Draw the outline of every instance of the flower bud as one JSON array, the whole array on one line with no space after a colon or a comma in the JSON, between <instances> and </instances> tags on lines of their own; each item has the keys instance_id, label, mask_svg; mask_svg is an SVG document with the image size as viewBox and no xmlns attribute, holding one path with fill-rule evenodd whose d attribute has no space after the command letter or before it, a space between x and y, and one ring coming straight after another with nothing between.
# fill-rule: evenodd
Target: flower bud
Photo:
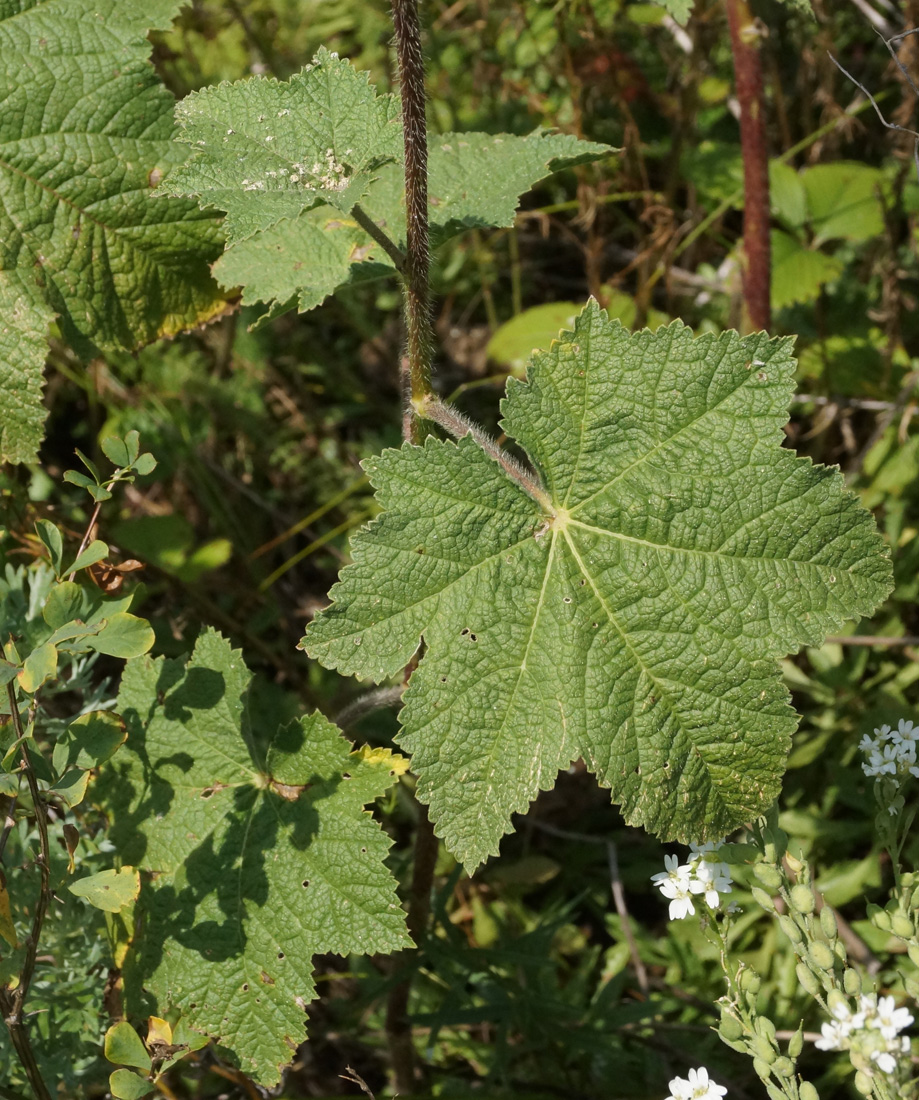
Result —
<instances>
[{"instance_id":1,"label":"flower bud","mask_svg":"<svg viewBox=\"0 0 919 1100\"><path fill-rule=\"evenodd\" d=\"M760 1016L754 1020L754 1030L755 1034L764 1038L774 1045L776 1038L776 1029L774 1024L768 1017Z\"/></svg>"},{"instance_id":2,"label":"flower bud","mask_svg":"<svg viewBox=\"0 0 919 1100\"><path fill-rule=\"evenodd\" d=\"M754 995L758 993L761 985L761 980L758 974L752 969L743 969L739 975L738 982L741 990L745 993Z\"/></svg>"},{"instance_id":3,"label":"flower bud","mask_svg":"<svg viewBox=\"0 0 919 1100\"><path fill-rule=\"evenodd\" d=\"M753 1058L753 1068L759 1078L765 1082L769 1081L771 1074L770 1064L765 1062L758 1058Z\"/></svg>"},{"instance_id":4,"label":"flower bud","mask_svg":"<svg viewBox=\"0 0 919 1100\"><path fill-rule=\"evenodd\" d=\"M783 914L778 917L779 924L782 931L793 945L799 945L803 943L805 938L803 933L796 922L788 915Z\"/></svg>"},{"instance_id":5,"label":"flower bud","mask_svg":"<svg viewBox=\"0 0 919 1100\"><path fill-rule=\"evenodd\" d=\"M860 1070L856 1073L854 1081L857 1091L866 1096L871 1096L873 1087L872 1078L866 1073Z\"/></svg>"},{"instance_id":6,"label":"flower bud","mask_svg":"<svg viewBox=\"0 0 919 1100\"><path fill-rule=\"evenodd\" d=\"M803 1022L791 1037L788 1043L788 1054L790 1058L795 1059L802 1053L803 1047Z\"/></svg>"},{"instance_id":7,"label":"flower bud","mask_svg":"<svg viewBox=\"0 0 919 1100\"><path fill-rule=\"evenodd\" d=\"M761 1036L757 1035L750 1041L749 1045L755 1056L765 1063L770 1065L777 1059L777 1054L772 1044L766 1039Z\"/></svg>"},{"instance_id":8,"label":"flower bud","mask_svg":"<svg viewBox=\"0 0 919 1100\"><path fill-rule=\"evenodd\" d=\"M889 932L891 929L891 915L884 910L877 907L869 907L874 911L869 911L869 918L878 929Z\"/></svg>"},{"instance_id":9,"label":"flower bud","mask_svg":"<svg viewBox=\"0 0 919 1100\"><path fill-rule=\"evenodd\" d=\"M830 970L834 968L835 957L833 952L823 941L814 941L809 944L807 949L808 957L814 966L823 970Z\"/></svg>"},{"instance_id":10,"label":"flower bud","mask_svg":"<svg viewBox=\"0 0 919 1100\"><path fill-rule=\"evenodd\" d=\"M891 915L891 925L890 929L893 934L903 939L912 939L915 935L915 927L912 921L902 912L896 912Z\"/></svg>"},{"instance_id":11,"label":"flower bud","mask_svg":"<svg viewBox=\"0 0 919 1100\"><path fill-rule=\"evenodd\" d=\"M743 1026L739 1020L723 1011L722 1012L719 1027L719 1034L725 1041L732 1042L739 1040L743 1035L744 1031Z\"/></svg>"},{"instance_id":12,"label":"flower bud","mask_svg":"<svg viewBox=\"0 0 919 1100\"><path fill-rule=\"evenodd\" d=\"M860 995L862 988L861 978L858 972L851 968L847 968L843 974L843 986L846 993L850 996L856 996Z\"/></svg>"},{"instance_id":13,"label":"flower bud","mask_svg":"<svg viewBox=\"0 0 919 1100\"><path fill-rule=\"evenodd\" d=\"M819 1095L814 1085L810 1081L805 1081L800 1083L798 1091L800 1100L819 1100Z\"/></svg>"},{"instance_id":14,"label":"flower bud","mask_svg":"<svg viewBox=\"0 0 919 1100\"><path fill-rule=\"evenodd\" d=\"M772 891L777 891L781 888L783 881L781 874L776 867L766 863L758 863L753 866L753 871L755 876L763 886Z\"/></svg>"},{"instance_id":15,"label":"flower bud","mask_svg":"<svg viewBox=\"0 0 919 1100\"><path fill-rule=\"evenodd\" d=\"M812 890L807 886L799 882L791 888L790 895L792 908L802 915L810 915L815 910L815 901Z\"/></svg>"},{"instance_id":16,"label":"flower bud","mask_svg":"<svg viewBox=\"0 0 919 1100\"><path fill-rule=\"evenodd\" d=\"M805 863L790 852L786 852L785 856L785 860L789 868L796 876L800 874L805 867Z\"/></svg>"},{"instance_id":17,"label":"flower bud","mask_svg":"<svg viewBox=\"0 0 919 1100\"><path fill-rule=\"evenodd\" d=\"M796 966L796 972L800 986L809 994L814 997L819 996L823 988L820 983L804 962L798 962Z\"/></svg>"},{"instance_id":18,"label":"flower bud","mask_svg":"<svg viewBox=\"0 0 919 1100\"><path fill-rule=\"evenodd\" d=\"M761 908L767 912L772 913L775 911L775 905L772 896L759 887L753 886L751 890L754 899Z\"/></svg>"},{"instance_id":19,"label":"flower bud","mask_svg":"<svg viewBox=\"0 0 919 1100\"><path fill-rule=\"evenodd\" d=\"M831 941L836 939L838 932L837 922L835 914L828 905L824 905L820 912L820 919L821 927L827 939Z\"/></svg>"}]
</instances>

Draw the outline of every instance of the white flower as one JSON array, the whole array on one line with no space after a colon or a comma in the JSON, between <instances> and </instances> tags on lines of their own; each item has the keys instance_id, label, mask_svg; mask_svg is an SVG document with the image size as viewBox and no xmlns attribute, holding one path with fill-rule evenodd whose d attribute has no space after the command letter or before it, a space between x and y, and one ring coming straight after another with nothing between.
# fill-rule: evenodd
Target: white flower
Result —
<instances>
[{"instance_id":1,"label":"white flower","mask_svg":"<svg viewBox=\"0 0 919 1100\"><path fill-rule=\"evenodd\" d=\"M886 1040L894 1039L898 1033L913 1023L913 1017L906 1008L896 1008L893 996L880 998L877 1004L876 1015L869 1022L869 1026L877 1029Z\"/></svg>"},{"instance_id":2,"label":"white flower","mask_svg":"<svg viewBox=\"0 0 919 1100\"><path fill-rule=\"evenodd\" d=\"M895 1073L897 1064L896 1060L890 1052L882 1051L872 1051L869 1057L875 1063L882 1072L890 1074Z\"/></svg>"},{"instance_id":3,"label":"white flower","mask_svg":"<svg viewBox=\"0 0 919 1100\"><path fill-rule=\"evenodd\" d=\"M670 1095L668 1100L719 1100L727 1093L727 1089L710 1081L707 1069L702 1068L689 1070L689 1080L677 1077L669 1082Z\"/></svg>"},{"instance_id":4,"label":"white flower","mask_svg":"<svg viewBox=\"0 0 919 1100\"><path fill-rule=\"evenodd\" d=\"M722 904L720 895L729 894L733 885L729 866L716 857L723 841L690 845L690 862L680 865L675 855L665 855L665 871L652 875L652 881L670 901L669 913L670 919L679 919L695 913L693 896L703 895L706 903L713 910L720 909Z\"/></svg>"}]
</instances>

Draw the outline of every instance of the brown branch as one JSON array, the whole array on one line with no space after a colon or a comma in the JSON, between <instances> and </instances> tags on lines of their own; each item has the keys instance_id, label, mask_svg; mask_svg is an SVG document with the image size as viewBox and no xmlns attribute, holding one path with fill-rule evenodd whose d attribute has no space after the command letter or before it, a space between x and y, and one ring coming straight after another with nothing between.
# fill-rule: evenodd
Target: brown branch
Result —
<instances>
[{"instance_id":1,"label":"brown branch","mask_svg":"<svg viewBox=\"0 0 919 1100\"><path fill-rule=\"evenodd\" d=\"M770 328L771 316L770 291L771 267L770 242L770 209L765 107L762 67L758 44L759 32L747 0L726 0L737 95L740 107L741 146L744 169L744 217L742 269L745 309L750 327L755 330Z\"/></svg>"}]
</instances>

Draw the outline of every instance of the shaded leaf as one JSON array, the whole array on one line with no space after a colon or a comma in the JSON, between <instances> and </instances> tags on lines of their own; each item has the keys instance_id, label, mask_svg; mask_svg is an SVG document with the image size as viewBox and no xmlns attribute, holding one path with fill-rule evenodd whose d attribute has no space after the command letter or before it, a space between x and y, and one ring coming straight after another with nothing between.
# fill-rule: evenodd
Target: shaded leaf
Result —
<instances>
[{"instance_id":1,"label":"shaded leaf","mask_svg":"<svg viewBox=\"0 0 919 1100\"><path fill-rule=\"evenodd\" d=\"M247 707L250 676L239 653L210 630L202 635L189 662L142 659L127 664L118 701L130 735L97 789L113 807L115 844L125 857L154 874L140 896L145 932L130 971L158 1000L160 1012L177 1005L193 1028L219 1037L245 1071L264 1084L274 1084L304 1036L304 1006L314 995L311 957L318 952L388 952L409 944L393 881L384 861L391 841L363 808L391 784L407 763L387 750L351 749L338 730L318 714L276 730L257 730L261 716ZM254 746L271 739L266 758Z\"/></svg>"}]
</instances>

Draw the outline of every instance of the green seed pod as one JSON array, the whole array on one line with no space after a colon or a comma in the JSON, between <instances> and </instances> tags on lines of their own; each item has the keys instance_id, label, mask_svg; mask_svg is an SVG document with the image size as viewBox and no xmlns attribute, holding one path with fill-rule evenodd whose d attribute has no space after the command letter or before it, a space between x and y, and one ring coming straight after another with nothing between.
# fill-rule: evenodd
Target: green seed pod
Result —
<instances>
[{"instance_id":1,"label":"green seed pod","mask_svg":"<svg viewBox=\"0 0 919 1100\"><path fill-rule=\"evenodd\" d=\"M912 942L907 945L907 952L911 961L919 968L919 944Z\"/></svg>"},{"instance_id":2,"label":"green seed pod","mask_svg":"<svg viewBox=\"0 0 919 1100\"><path fill-rule=\"evenodd\" d=\"M794 1062L790 1058L782 1056L777 1059L772 1067L774 1074L783 1078L790 1078L794 1076L795 1070Z\"/></svg>"},{"instance_id":3,"label":"green seed pod","mask_svg":"<svg viewBox=\"0 0 919 1100\"><path fill-rule=\"evenodd\" d=\"M866 1073L862 1071L858 1071L855 1076L854 1082L857 1090L864 1096L871 1096L873 1087L872 1078Z\"/></svg>"},{"instance_id":4,"label":"green seed pod","mask_svg":"<svg viewBox=\"0 0 919 1100\"><path fill-rule=\"evenodd\" d=\"M838 960L842 962L845 966L848 960L846 948L842 940L835 940L832 944L832 949Z\"/></svg>"},{"instance_id":5,"label":"green seed pod","mask_svg":"<svg viewBox=\"0 0 919 1100\"><path fill-rule=\"evenodd\" d=\"M862 988L861 978L858 972L852 968L848 968L844 971L843 978L843 986L846 993L850 996L857 996L861 994Z\"/></svg>"},{"instance_id":6,"label":"green seed pod","mask_svg":"<svg viewBox=\"0 0 919 1100\"><path fill-rule=\"evenodd\" d=\"M793 1034L788 1043L788 1054L790 1058L797 1059L803 1051L803 1022L799 1027L797 1031Z\"/></svg>"},{"instance_id":7,"label":"green seed pod","mask_svg":"<svg viewBox=\"0 0 919 1100\"><path fill-rule=\"evenodd\" d=\"M902 912L896 912L891 915L891 932L895 935L903 939L911 939L915 937L915 927L912 921Z\"/></svg>"},{"instance_id":8,"label":"green seed pod","mask_svg":"<svg viewBox=\"0 0 919 1100\"><path fill-rule=\"evenodd\" d=\"M765 1082L768 1082L771 1076L771 1072L770 1065L757 1058L753 1058L753 1068L759 1078Z\"/></svg>"},{"instance_id":9,"label":"green seed pod","mask_svg":"<svg viewBox=\"0 0 919 1100\"><path fill-rule=\"evenodd\" d=\"M725 1012L722 1012L719 1027L719 1034L721 1038L729 1042L734 1042L738 1040L743 1036L744 1032L743 1026L740 1021Z\"/></svg>"},{"instance_id":10,"label":"green seed pod","mask_svg":"<svg viewBox=\"0 0 919 1100\"><path fill-rule=\"evenodd\" d=\"M770 1018L763 1016L758 1016L754 1022L754 1031L756 1035L761 1036L768 1040L770 1044L775 1045L776 1039L776 1029L774 1024Z\"/></svg>"},{"instance_id":11,"label":"green seed pod","mask_svg":"<svg viewBox=\"0 0 919 1100\"><path fill-rule=\"evenodd\" d=\"M783 884L783 880L781 875L777 868L767 863L756 863L753 868L754 875L764 887L775 892L779 890Z\"/></svg>"},{"instance_id":12,"label":"green seed pod","mask_svg":"<svg viewBox=\"0 0 919 1100\"><path fill-rule=\"evenodd\" d=\"M796 972L799 983L804 990L813 997L819 996L822 990L822 986L816 977L804 962L799 962L796 966Z\"/></svg>"},{"instance_id":13,"label":"green seed pod","mask_svg":"<svg viewBox=\"0 0 919 1100\"><path fill-rule=\"evenodd\" d=\"M834 912L829 906L825 905L820 912L820 923L823 931L828 940L832 941L836 939L838 934L837 920Z\"/></svg>"},{"instance_id":14,"label":"green seed pod","mask_svg":"<svg viewBox=\"0 0 919 1100\"><path fill-rule=\"evenodd\" d=\"M776 1060L778 1056L772 1044L766 1039L761 1036L757 1035L750 1041L749 1045L755 1056L768 1065L772 1065Z\"/></svg>"},{"instance_id":15,"label":"green seed pod","mask_svg":"<svg viewBox=\"0 0 919 1100\"><path fill-rule=\"evenodd\" d=\"M919 1000L919 976L915 973L911 973L904 976L904 984L905 990L909 997L914 1000Z\"/></svg>"},{"instance_id":16,"label":"green seed pod","mask_svg":"<svg viewBox=\"0 0 919 1100\"><path fill-rule=\"evenodd\" d=\"M911 910L919 910L919 886L917 886L911 894L909 906Z\"/></svg>"},{"instance_id":17,"label":"green seed pod","mask_svg":"<svg viewBox=\"0 0 919 1100\"><path fill-rule=\"evenodd\" d=\"M800 1100L819 1100L819 1095L814 1085L810 1081L800 1082L799 1089L799 1096Z\"/></svg>"},{"instance_id":18,"label":"green seed pod","mask_svg":"<svg viewBox=\"0 0 919 1100\"><path fill-rule=\"evenodd\" d=\"M868 914L873 924L880 930L889 932L891 929L891 915L884 910L875 907L875 911Z\"/></svg>"},{"instance_id":19,"label":"green seed pod","mask_svg":"<svg viewBox=\"0 0 919 1100\"><path fill-rule=\"evenodd\" d=\"M787 1100L787 1095L784 1091L773 1084L769 1083L765 1083L765 1088L770 1100Z\"/></svg>"},{"instance_id":20,"label":"green seed pod","mask_svg":"<svg viewBox=\"0 0 919 1100\"><path fill-rule=\"evenodd\" d=\"M789 915L783 914L778 917L779 924L782 931L793 945L799 946L803 943L805 938L803 933L796 922Z\"/></svg>"},{"instance_id":21,"label":"green seed pod","mask_svg":"<svg viewBox=\"0 0 919 1100\"><path fill-rule=\"evenodd\" d=\"M812 890L801 882L792 887L790 894L791 904L794 910L803 915L809 915L814 912L815 906L815 899Z\"/></svg>"},{"instance_id":22,"label":"green seed pod","mask_svg":"<svg viewBox=\"0 0 919 1100\"><path fill-rule=\"evenodd\" d=\"M764 911L771 913L775 913L775 905L772 896L761 888L757 886L753 886L751 890L753 898Z\"/></svg>"},{"instance_id":23,"label":"green seed pod","mask_svg":"<svg viewBox=\"0 0 919 1100\"><path fill-rule=\"evenodd\" d=\"M758 974L752 969L745 969L740 973L738 981L740 988L744 993L754 995L758 993L761 986L761 980Z\"/></svg>"},{"instance_id":24,"label":"green seed pod","mask_svg":"<svg viewBox=\"0 0 919 1100\"><path fill-rule=\"evenodd\" d=\"M814 941L808 945L807 951L809 959L816 968L829 971L834 968L835 957L833 952L823 941Z\"/></svg>"}]
</instances>

